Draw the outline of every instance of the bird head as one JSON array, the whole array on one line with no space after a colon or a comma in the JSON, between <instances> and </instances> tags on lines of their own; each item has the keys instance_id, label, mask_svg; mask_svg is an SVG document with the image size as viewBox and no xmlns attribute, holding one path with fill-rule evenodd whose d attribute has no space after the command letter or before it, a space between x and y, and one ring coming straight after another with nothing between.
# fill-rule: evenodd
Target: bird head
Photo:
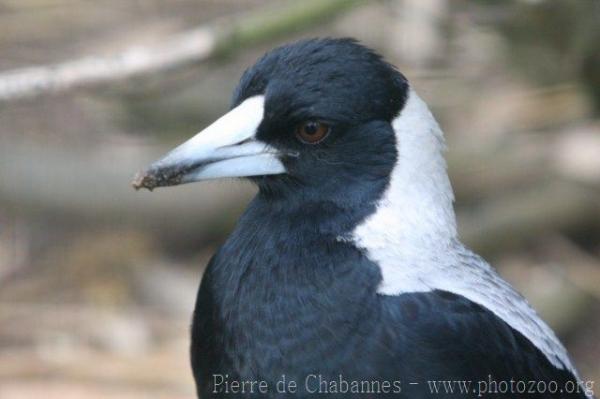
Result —
<instances>
[{"instance_id":1,"label":"bird head","mask_svg":"<svg viewBox=\"0 0 600 399\"><path fill-rule=\"evenodd\" d=\"M404 176L398 184L430 184L436 177L421 175L435 166L435 173L446 177L444 161L440 154L444 143L439 129L426 107L412 92L404 76L374 52L352 39L310 39L279 47L267 53L243 74L234 92L230 111L138 175L133 183L135 187L149 189L224 177L246 177L258 184L260 191L266 195L319 199L336 197L337 201L374 201L392 183L394 170L401 168ZM417 193L431 188L416 188ZM399 135L399 131L406 136L406 141ZM409 191L415 187L404 187Z\"/></svg>"}]
</instances>

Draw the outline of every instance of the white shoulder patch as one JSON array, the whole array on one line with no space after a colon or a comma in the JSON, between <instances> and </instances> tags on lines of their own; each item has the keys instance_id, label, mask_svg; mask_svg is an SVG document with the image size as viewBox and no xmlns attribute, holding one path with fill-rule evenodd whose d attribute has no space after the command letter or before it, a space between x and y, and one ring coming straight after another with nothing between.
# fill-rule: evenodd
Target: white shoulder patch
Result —
<instances>
[{"instance_id":1,"label":"white shoulder patch","mask_svg":"<svg viewBox=\"0 0 600 399\"><path fill-rule=\"evenodd\" d=\"M452 190L446 171L446 164L443 156L444 146L443 134L427 106L411 89L406 103L400 114L393 122L397 140L398 159L392 173L390 184L377 206L376 211L354 230L351 239L357 247L364 249L368 257L379 265L383 279L378 291L382 295L397 295L408 292L425 292L439 289L460 295L488 309L526 337L543 352L555 367L568 370L577 375L566 351L553 332L538 316L528 303L483 260L462 246L457 237Z\"/></svg>"}]
</instances>

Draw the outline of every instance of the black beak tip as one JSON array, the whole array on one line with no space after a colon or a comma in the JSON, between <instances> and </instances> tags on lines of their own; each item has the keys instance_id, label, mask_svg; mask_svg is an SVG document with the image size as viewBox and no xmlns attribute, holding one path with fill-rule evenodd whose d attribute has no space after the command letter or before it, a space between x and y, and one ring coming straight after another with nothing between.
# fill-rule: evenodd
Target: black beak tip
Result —
<instances>
[{"instance_id":1,"label":"black beak tip","mask_svg":"<svg viewBox=\"0 0 600 399\"><path fill-rule=\"evenodd\" d=\"M147 172L138 172L131 183L132 186L136 191L144 188L150 191L152 191L157 185L156 179L152 175Z\"/></svg>"}]
</instances>

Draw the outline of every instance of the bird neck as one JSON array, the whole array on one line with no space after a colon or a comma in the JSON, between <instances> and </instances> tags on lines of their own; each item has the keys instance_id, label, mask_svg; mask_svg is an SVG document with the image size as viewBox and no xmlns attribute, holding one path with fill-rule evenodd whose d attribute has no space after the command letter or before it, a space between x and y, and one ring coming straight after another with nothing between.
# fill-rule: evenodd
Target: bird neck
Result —
<instances>
[{"instance_id":1,"label":"bird neck","mask_svg":"<svg viewBox=\"0 0 600 399\"><path fill-rule=\"evenodd\" d=\"M348 332L374 312L376 304L376 290L381 278L378 268L361 253L355 246L337 239L340 230L348 229L354 218L362 218L358 211L339 207L334 203L322 202L306 203L300 208L287 205L283 202L263 198L259 195L252 201L233 232L219 252L208 273L212 282L220 312L228 318L226 334L243 335L247 331L255 331L256 318L250 317L259 312L266 312L274 318L260 319L265 331L286 328L286 333L281 336L296 342L296 338L288 336L290 330L306 328L312 332L309 337L298 337L298 341L316 338L321 343L328 334L326 330L336 330L339 336L345 333L343 326L348 326ZM343 323L330 315L339 315L338 309L346 309L339 316L353 323ZM274 340L273 335L266 337L251 337L254 342L262 340ZM310 326L298 324L298 320L310 321Z\"/></svg>"},{"instance_id":2,"label":"bird neck","mask_svg":"<svg viewBox=\"0 0 600 399\"><path fill-rule=\"evenodd\" d=\"M382 199L382 208L393 210L397 222L403 221L397 227L404 237L422 240L426 235L438 239L452 239L456 237L456 220L453 207L454 195L447 172L447 166L444 158L445 144L443 133L424 101L411 89L405 106L398 117L392 123L397 139L398 160L392 172L390 185Z\"/></svg>"},{"instance_id":3,"label":"bird neck","mask_svg":"<svg viewBox=\"0 0 600 399\"><path fill-rule=\"evenodd\" d=\"M392 257L397 264L415 268L424 262L428 262L453 248L457 238L456 222L453 206L453 193L447 173L443 152L445 148L443 134L427 106L414 91L410 89L405 106L392 123L396 136L398 159L391 174L390 183L372 214L353 231L352 238L356 246L367 251L369 257L377 262L382 262Z\"/></svg>"}]
</instances>

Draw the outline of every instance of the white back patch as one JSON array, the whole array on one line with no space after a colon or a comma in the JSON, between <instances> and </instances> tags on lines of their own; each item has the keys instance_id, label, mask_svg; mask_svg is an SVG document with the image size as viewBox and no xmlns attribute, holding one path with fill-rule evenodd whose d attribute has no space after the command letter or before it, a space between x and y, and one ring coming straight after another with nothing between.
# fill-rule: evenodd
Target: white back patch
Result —
<instances>
[{"instance_id":1,"label":"white back patch","mask_svg":"<svg viewBox=\"0 0 600 399\"><path fill-rule=\"evenodd\" d=\"M365 250L367 256L380 266L383 279L378 291L382 295L397 295L410 292L425 292L438 289L460 295L486 308L522 334L544 353L555 367L568 370L577 375L566 351L553 332L539 317L529 304L482 259L468 250L458 241L453 206L453 193L447 174L445 161L443 156L444 144L443 134L427 106L411 88L405 107L392 123L396 134L398 150L398 160L392 172L390 184L377 206L376 211L353 231L352 240L356 246Z\"/></svg>"}]
</instances>

